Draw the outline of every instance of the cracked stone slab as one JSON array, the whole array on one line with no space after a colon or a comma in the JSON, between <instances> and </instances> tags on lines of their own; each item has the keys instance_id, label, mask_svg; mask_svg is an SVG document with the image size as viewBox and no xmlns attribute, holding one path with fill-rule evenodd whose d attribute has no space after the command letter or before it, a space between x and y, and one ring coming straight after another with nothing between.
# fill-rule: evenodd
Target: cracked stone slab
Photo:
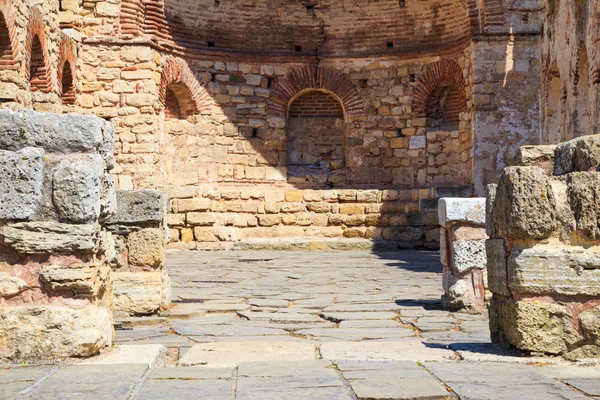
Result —
<instances>
[{"instance_id":1,"label":"cracked stone slab","mask_svg":"<svg viewBox=\"0 0 600 400\"><path fill-rule=\"evenodd\" d=\"M568 379L563 382L579 390L589 396L600 396L600 379Z\"/></svg>"},{"instance_id":2,"label":"cracked stone slab","mask_svg":"<svg viewBox=\"0 0 600 400\"><path fill-rule=\"evenodd\" d=\"M82 361L79 365L108 365L131 364L133 360L136 364L144 364L151 368L167 366L167 351L164 345L156 344L146 344L144 345L121 345L117 348L105 354Z\"/></svg>"},{"instance_id":3,"label":"cracked stone slab","mask_svg":"<svg viewBox=\"0 0 600 400\"><path fill-rule=\"evenodd\" d=\"M324 312L321 314L323 318L334 321L359 320L394 320L399 318L399 315L393 312L388 312L382 311L380 312Z\"/></svg>"},{"instance_id":4,"label":"cracked stone slab","mask_svg":"<svg viewBox=\"0 0 600 400\"><path fill-rule=\"evenodd\" d=\"M152 379L147 380L135 397L136 400L170 400L174 399L181 400L195 400L199 399L208 400L228 400L232 398L232 384L230 380L222 380L215 379L211 380L171 378L167 380L161 379L160 380Z\"/></svg>"},{"instance_id":5,"label":"cracked stone slab","mask_svg":"<svg viewBox=\"0 0 600 400\"><path fill-rule=\"evenodd\" d=\"M215 368L222 368L235 366L242 362L257 361L305 360L312 360L316 359L316 347L310 343L294 342L262 341L253 341L247 342L241 341L239 342L222 342L204 343L195 345L179 360L179 366L203 366Z\"/></svg>"},{"instance_id":6,"label":"cracked stone slab","mask_svg":"<svg viewBox=\"0 0 600 400\"><path fill-rule=\"evenodd\" d=\"M295 332L298 335L309 336L318 338L321 337L327 337L353 341L382 339L389 338L397 338L414 337L415 334L414 330L397 327L395 328L339 328L335 329L329 328L319 328L315 329L299 330Z\"/></svg>"},{"instance_id":7,"label":"cracked stone slab","mask_svg":"<svg viewBox=\"0 0 600 400\"><path fill-rule=\"evenodd\" d=\"M456 359L455 353L444 346L424 343L421 339L406 339L404 340L391 341L343 342L333 342L323 343L320 347L320 351L323 359L330 360L399 360L422 361L435 361L452 360Z\"/></svg>"},{"instance_id":8,"label":"cracked stone slab","mask_svg":"<svg viewBox=\"0 0 600 400\"><path fill-rule=\"evenodd\" d=\"M172 308L167 311L161 313L161 317L164 317L172 319L189 319L206 316L207 311L199 306L199 304L191 303L179 303Z\"/></svg>"},{"instance_id":9,"label":"cracked stone slab","mask_svg":"<svg viewBox=\"0 0 600 400\"><path fill-rule=\"evenodd\" d=\"M16 366L10 367L0 368L0 398L7 399L17 398L20 393L33 385L38 381L52 372L57 367L51 366L35 366L27 367Z\"/></svg>"}]
</instances>

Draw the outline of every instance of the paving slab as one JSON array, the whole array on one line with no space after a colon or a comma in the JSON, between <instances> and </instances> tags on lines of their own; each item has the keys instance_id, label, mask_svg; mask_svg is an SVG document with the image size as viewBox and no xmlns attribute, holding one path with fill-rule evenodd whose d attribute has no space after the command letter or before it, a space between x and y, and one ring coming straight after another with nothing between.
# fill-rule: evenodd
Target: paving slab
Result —
<instances>
[{"instance_id":1,"label":"paving slab","mask_svg":"<svg viewBox=\"0 0 600 400\"><path fill-rule=\"evenodd\" d=\"M174 367L170 368L157 368L152 371L148 379L159 380L163 379L166 380L174 379L195 380L203 380L233 379L234 368L196 368Z\"/></svg>"},{"instance_id":2,"label":"paving slab","mask_svg":"<svg viewBox=\"0 0 600 400\"><path fill-rule=\"evenodd\" d=\"M442 346L430 345L418 339L404 339L406 340L390 341L344 342L333 342L323 343L320 347L320 351L323 359L328 360L393 360L426 361L440 361L457 359L454 352Z\"/></svg>"},{"instance_id":3,"label":"paving slab","mask_svg":"<svg viewBox=\"0 0 600 400\"><path fill-rule=\"evenodd\" d=\"M314 360L316 357L316 351L315 346L309 343L297 342L256 341L252 342L226 342L204 343L195 345L183 356L179 362L179 366L203 366L217 368L230 367L235 366L242 362L255 361L307 360Z\"/></svg>"},{"instance_id":4,"label":"paving slab","mask_svg":"<svg viewBox=\"0 0 600 400\"><path fill-rule=\"evenodd\" d=\"M399 315L393 312L324 312L320 314L323 318L333 321L339 322L349 320L394 320L399 319Z\"/></svg>"},{"instance_id":5,"label":"paving slab","mask_svg":"<svg viewBox=\"0 0 600 400\"><path fill-rule=\"evenodd\" d=\"M0 399L10 399L19 397L19 394L31 387L37 382L50 374L58 368L54 366L31 366L27 367L21 366L7 366L3 368L0 366Z\"/></svg>"},{"instance_id":6,"label":"paving slab","mask_svg":"<svg viewBox=\"0 0 600 400\"><path fill-rule=\"evenodd\" d=\"M167 352L166 347L160 344L147 344L143 345L119 345L118 347L109 349L106 353L81 361L79 365L108 365L129 364L133 363L146 365L150 368L161 367L166 366L167 362Z\"/></svg>"},{"instance_id":7,"label":"paving slab","mask_svg":"<svg viewBox=\"0 0 600 400\"><path fill-rule=\"evenodd\" d=\"M562 382L569 385L590 396L600 396L600 379L569 379Z\"/></svg>"},{"instance_id":8,"label":"paving slab","mask_svg":"<svg viewBox=\"0 0 600 400\"><path fill-rule=\"evenodd\" d=\"M201 304L195 303L176 303L172 308L168 310L161 313L161 316L171 319L190 319L204 316L207 312L207 310L200 307Z\"/></svg>"},{"instance_id":9,"label":"paving slab","mask_svg":"<svg viewBox=\"0 0 600 400\"><path fill-rule=\"evenodd\" d=\"M168 380L147 380L134 398L137 400L171 400L175 399L180 400L228 400L233 399L232 382L228 380L208 380L186 379L172 379Z\"/></svg>"},{"instance_id":10,"label":"paving slab","mask_svg":"<svg viewBox=\"0 0 600 400\"><path fill-rule=\"evenodd\" d=\"M301 335L309 337L327 337L353 341L370 340L389 338L396 338L415 337L415 330L398 327L394 328L319 328L315 329L299 330L295 332L297 335Z\"/></svg>"}]
</instances>

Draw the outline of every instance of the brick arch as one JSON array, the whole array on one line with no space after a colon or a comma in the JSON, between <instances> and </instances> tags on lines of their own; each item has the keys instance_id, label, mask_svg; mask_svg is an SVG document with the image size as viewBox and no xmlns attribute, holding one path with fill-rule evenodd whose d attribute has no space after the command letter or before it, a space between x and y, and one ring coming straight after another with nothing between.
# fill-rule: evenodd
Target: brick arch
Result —
<instances>
[{"instance_id":1,"label":"brick arch","mask_svg":"<svg viewBox=\"0 0 600 400\"><path fill-rule=\"evenodd\" d=\"M25 46L26 53L25 56L25 79L31 83L30 69L33 61L36 61L33 56L42 57L40 61L42 70L40 75L34 85L35 88L43 92L50 92L52 88L51 67L47 44L47 40L44 29L44 25L42 13L38 7L33 7L30 12ZM34 42L36 38L39 40L40 48L40 54L33 55L32 53Z\"/></svg>"},{"instance_id":2,"label":"brick arch","mask_svg":"<svg viewBox=\"0 0 600 400\"><path fill-rule=\"evenodd\" d=\"M190 113L197 113L209 109L212 103L209 93L204 86L200 84L196 77L187 64L183 59L176 57L169 57L163 68L159 92L159 98L163 107L167 107L168 93L171 89L175 94L188 92L193 104L193 109Z\"/></svg>"},{"instance_id":3,"label":"brick arch","mask_svg":"<svg viewBox=\"0 0 600 400\"><path fill-rule=\"evenodd\" d=\"M14 13L10 0L0 0L0 24L3 24L2 28L6 28L7 38L0 38L8 48L3 49L2 54L0 54L0 70L14 70L18 69L17 54L18 48L18 44L16 40L16 27Z\"/></svg>"},{"instance_id":4,"label":"brick arch","mask_svg":"<svg viewBox=\"0 0 600 400\"><path fill-rule=\"evenodd\" d=\"M64 104L75 104L75 90L76 64L75 66L76 58L76 47L74 42L67 36L63 34L59 46L59 59L57 75L58 75L58 88ZM65 67L68 63L68 70L65 71ZM68 75L64 76L66 71ZM65 83L67 87L65 92Z\"/></svg>"},{"instance_id":5,"label":"brick arch","mask_svg":"<svg viewBox=\"0 0 600 400\"><path fill-rule=\"evenodd\" d=\"M431 97L440 95L441 89L445 87L453 87L452 95L447 99L452 101L453 107L457 110L465 110L467 105L465 83L462 70L456 61L448 59L444 59L429 65L424 73L419 79L413 97L412 109L415 116L426 116L427 111L432 105Z\"/></svg>"},{"instance_id":6,"label":"brick arch","mask_svg":"<svg viewBox=\"0 0 600 400\"><path fill-rule=\"evenodd\" d=\"M302 93L308 90L322 90L330 93L336 97L342 105L346 116L363 114L364 109L363 102L354 84L347 75L337 70L326 67L316 67L306 66L301 68L293 69L283 78L277 81L269 99L268 107L271 113L277 115L286 116L290 103Z\"/></svg>"}]
</instances>

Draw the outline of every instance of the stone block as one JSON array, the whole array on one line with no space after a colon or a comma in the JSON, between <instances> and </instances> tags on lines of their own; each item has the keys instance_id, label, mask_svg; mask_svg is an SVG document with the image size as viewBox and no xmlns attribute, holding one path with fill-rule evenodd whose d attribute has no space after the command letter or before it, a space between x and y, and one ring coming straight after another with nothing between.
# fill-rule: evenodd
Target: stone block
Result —
<instances>
[{"instance_id":1,"label":"stone block","mask_svg":"<svg viewBox=\"0 0 600 400\"><path fill-rule=\"evenodd\" d=\"M166 194L160 191L154 190L116 190L117 208L117 213L107 221L107 225L129 225L153 227L160 227L164 224L167 213L168 199Z\"/></svg>"},{"instance_id":2,"label":"stone block","mask_svg":"<svg viewBox=\"0 0 600 400\"><path fill-rule=\"evenodd\" d=\"M493 221L492 232L496 234L514 239L536 239L549 238L557 229L556 217L556 204L550 180L541 168L535 167L508 167L502 172L497 189L491 217Z\"/></svg>"},{"instance_id":3,"label":"stone block","mask_svg":"<svg viewBox=\"0 0 600 400\"><path fill-rule=\"evenodd\" d=\"M48 152L61 154L97 152L104 156L108 169L112 169L114 165L114 129L111 124L100 118L93 116L86 116L74 114L47 114L29 110L20 110L16 112L5 109L0 111L0 149L14 151L27 147L40 147Z\"/></svg>"},{"instance_id":4,"label":"stone block","mask_svg":"<svg viewBox=\"0 0 600 400\"><path fill-rule=\"evenodd\" d=\"M536 294L541 295L600 296L600 288L600 252L595 249L557 244L550 245L538 245L534 247L525 249L514 249L508 256L507 264L508 284L511 292L516 293Z\"/></svg>"},{"instance_id":5,"label":"stone block","mask_svg":"<svg viewBox=\"0 0 600 400\"><path fill-rule=\"evenodd\" d=\"M461 222L481 225L485 224L485 198L440 198L438 205L438 216L440 225L446 227L453 223Z\"/></svg>"},{"instance_id":6,"label":"stone block","mask_svg":"<svg viewBox=\"0 0 600 400\"><path fill-rule=\"evenodd\" d=\"M574 172L567 175L567 194L569 202L569 207L575 222L575 229L582 232L583 235L592 239L600 239L600 174L595 172ZM569 221L570 215L562 218Z\"/></svg>"},{"instance_id":7,"label":"stone block","mask_svg":"<svg viewBox=\"0 0 600 400\"><path fill-rule=\"evenodd\" d=\"M492 213L496 197L497 188L497 184L489 184L486 188L486 211L485 209L486 217L486 232L489 237L494 237L495 233L493 229Z\"/></svg>"},{"instance_id":8,"label":"stone block","mask_svg":"<svg viewBox=\"0 0 600 400\"><path fill-rule=\"evenodd\" d=\"M75 357L88 357L97 353L101 349L112 344L112 321L108 309L93 305L77 308L71 308L62 306L36 305L26 305L28 306L8 307L0 308L0 335L3 339L0 343L0 359L14 363L30 362L34 363L53 362Z\"/></svg>"},{"instance_id":9,"label":"stone block","mask_svg":"<svg viewBox=\"0 0 600 400\"><path fill-rule=\"evenodd\" d=\"M554 168L554 156L557 145L528 145L526 146L521 146L518 151L515 157L515 166L534 166L542 168L546 173L547 175L552 176Z\"/></svg>"},{"instance_id":10,"label":"stone block","mask_svg":"<svg viewBox=\"0 0 600 400\"><path fill-rule=\"evenodd\" d=\"M131 233L127 239L127 244L129 251L129 260L130 264L138 266L148 266L154 268L160 267L164 264L165 258L165 247L166 243L165 230L160 228L147 228Z\"/></svg>"},{"instance_id":11,"label":"stone block","mask_svg":"<svg viewBox=\"0 0 600 400\"><path fill-rule=\"evenodd\" d=\"M509 296L510 292L508 287L507 264L506 252L504 239L490 239L486 241L487 270L489 290L494 293L498 293L505 296Z\"/></svg>"},{"instance_id":12,"label":"stone block","mask_svg":"<svg viewBox=\"0 0 600 400\"><path fill-rule=\"evenodd\" d=\"M580 171L588 171L591 169L596 170L600 163L600 136L596 135L584 136L561 143L557 147L555 151L554 170L554 175L563 175L571 172Z\"/></svg>"},{"instance_id":13,"label":"stone block","mask_svg":"<svg viewBox=\"0 0 600 400\"><path fill-rule=\"evenodd\" d=\"M73 157L65 158L58 165L53 176L53 201L59 216L63 220L79 223L96 223L100 215L102 186L104 175L104 164L101 156L96 154L86 154Z\"/></svg>"},{"instance_id":14,"label":"stone block","mask_svg":"<svg viewBox=\"0 0 600 400\"><path fill-rule=\"evenodd\" d=\"M206 227L195 227L193 231L194 236L196 241L201 242L217 242L218 240L216 236L215 235L215 230L211 227L212 228Z\"/></svg>"},{"instance_id":15,"label":"stone block","mask_svg":"<svg viewBox=\"0 0 600 400\"><path fill-rule=\"evenodd\" d=\"M474 269L483 269L486 265L486 257L485 240L457 240L452 242L452 251L453 255L452 260L452 268L459 274L463 274Z\"/></svg>"},{"instance_id":16,"label":"stone block","mask_svg":"<svg viewBox=\"0 0 600 400\"><path fill-rule=\"evenodd\" d=\"M187 214L186 220L188 225L195 226L211 226L215 224L216 220L214 214L208 213L199 213L193 212Z\"/></svg>"},{"instance_id":17,"label":"stone block","mask_svg":"<svg viewBox=\"0 0 600 400\"><path fill-rule=\"evenodd\" d=\"M223 227L215 227L215 234L217 238L221 241L236 241L238 240L236 230L235 228Z\"/></svg>"},{"instance_id":18,"label":"stone block","mask_svg":"<svg viewBox=\"0 0 600 400\"><path fill-rule=\"evenodd\" d=\"M267 227L279 225L281 222L281 216L276 214L267 214L263 215L257 215L258 220L258 224L261 226Z\"/></svg>"},{"instance_id":19,"label":"stone block","mask_svg":"<svg viewBox=\"0 0 600 400\"><path fill-rule=\"evenodd\" d=\"M34 215L39 209L42 198L43 176L44 165L43 160L44 150L28 147L15 152L0 150L0 220L5 219L11 220L20 219L27 219Z\"/></svg>"},{"instance_id":20,"label":"stone block","mask_svg":"<svg viewBox=\"0 0 600 400\"><path fill-rule=\"evenodd\" d=\"M40 280L46 288L52 291L68 291L77 296L96 296L105 285L108 279L109 272L109 268L96 265L75 264L70 266L52 265L47 265L43 266L40 272Z\"/></svg>"},{"instance_id":21,"label":"stone block","mask_svg":"<svg viewBox=\"0 0 600 400\"><path fill-rule=\"evenodd\" d=\"M192 199L181 199L177 200L174 204L174 211L177 212L206 211L210 209L211 204L211 200L207 198L194 198Z\"/></svg>"},{"instance_id":22,"label":"stone block","mask_svg":"<svg viewBox=\"0 0 600 400\"><path fill-rule=\"evenodd\" d=\"M164 289L163 280L163 275L161 271L153 272L117 272L112 274L113 280L113 310L116 315L128 315L135 316L152 314L159 310L163 302L163 293Z\"/></svg>"},{"instance_id":23,"label":"stone block","mask_svg":"<svg viewBox=\"0 0 600 400\"><path fill-rule=\"evenodd\" d=\"M22 222L8 225L4 227L4 244L23 254L74 253L81 253L88 254L95 253L98 249L100 229L99 225L92 224L78 225L66 224L55 222Z\"/></svg>"},{"instance_id":24,"label":"stone block","mask_svg":"<svg viewBox=\"0 0 600 400\"><path fill-rule=\"evenodd\" d=\"M21 279L17 277L12 276L4 272L0 272L0 298L7 298L15 296L19 294L28 289L27 283Z\"/></svg>"},{"instance_id":25,"label":"stone block","mask_svg":"<svg viewBox=\"0 0 600 400\"><path fill-rule=\"evenodd\" d=\"M586 340L593 342L596 345L600 345L600 306L595 306L579 313L578 318L579 320L579 324Z\"/></svg>"}]
</instances>

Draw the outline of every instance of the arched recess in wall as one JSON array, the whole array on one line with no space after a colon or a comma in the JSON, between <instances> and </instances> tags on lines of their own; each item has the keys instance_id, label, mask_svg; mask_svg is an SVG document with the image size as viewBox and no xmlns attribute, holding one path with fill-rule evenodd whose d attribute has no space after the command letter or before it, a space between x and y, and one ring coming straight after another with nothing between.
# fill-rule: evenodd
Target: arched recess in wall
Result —
<instances>
[{"instance_id":1,"label":"arched recess in wall","mask_svg":"<svg viewBox=\"0 0 600 400\"><path fill-rule=\"evenodd\" d=\"M76 61L75 46L71 39L65 35L62 35L59 47L58 80L61 99L63 106L70 106L75 105L76 100L75 83L75 63Z\"/></svg>"},{"instance_id":2,"label":"arched recess in wall","mask_svg":"<svg viewBox=\"0 0 600 400\"><path fill-rule=\"evenodd\" d=\"M166 62L163 69L159 91L159 98L165 110L165 117L169 119L185 119L190 116L201 112L208 109L212 103L209 95L207 91L199 82L187 64L183 59L175 57L170 57Z\"/></svg>"},{"instance_id":3,"label":"arched recess in wall","mask_svg":"<svg viewBox=\"0 0 600 400\"><path fill-rule=\"evenodd\" d=\"M7 2L1 0L0 5L0 70L6 71L7 70L14 70L18 69L16 57L16 52L17 44L14 42L15 38L14 32L15 28L14 22L14 18L12 10Z\"/></svg>"},{"instance_id":4,"label":"arched recess in wall","mask_svg":"<svg viewBox=\"0 0 600 400\"><path fill-rule=\"evenodd\" d=\"M38 91L46 93L52 91L51 70L42 15L38 8L34 7L30 13L28 29L26 40L26 62L25 75L30 85L30 91L34 92Z\"/></svg>"},{"instance_id":5,"label":"arched recess in wall","mask_svg":"<svg viewBox=\"0 0 600 400\"><path fill-rule=\"evenodd\" d=\"M547 75L544 97L544 111L543 116L544 120L543 131L543 144L558 143L562 140L562 120L561 116L562 110L562 87L560 74L557 62L554 60L549 69Z\"/></svg>"},{"instance_id":6,"label":"arched recess in wall","mask_svg":"<svg viewBox=\"0 0 600 400\"><path fill-rule=\"evenodd\" d=\"M425 117L427 120L427 126L445 130L454 130L458 129L460 118L460 113L467 110L465 82L462 69L455 61L444 59L432 64L428 66L425 72L419 79L413 97L413 102L412 107L415 117Z\"/></svg>"},{"instance_id":7,"label":"arched recess in wall","mask_svg":"<svg viewBox=\"0 0 600 400\"><path fill-rule=\"evenodd\" d=\"M591 118L590 111L590 69L587 50L583 43L578 50L578 56L575 80L576 84L576 105L573 118L574 126L574 135L575 137L592 134Z\"/></svg>"}]
</instances>

